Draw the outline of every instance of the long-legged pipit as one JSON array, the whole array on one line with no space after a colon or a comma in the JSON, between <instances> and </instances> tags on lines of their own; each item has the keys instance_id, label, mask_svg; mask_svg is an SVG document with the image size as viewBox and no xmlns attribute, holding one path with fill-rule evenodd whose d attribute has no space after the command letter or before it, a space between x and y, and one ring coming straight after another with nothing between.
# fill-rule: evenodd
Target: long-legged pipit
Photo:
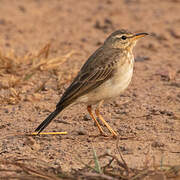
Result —
<instances>
[{"instance_id":1,"label":"long-legged pipit","mask_svg":"<svg viewBox=\"0 0 180 180\"><path fill-rule=\"evenodd\" d=\"M99 103L95 111L96 115L108 129L112 134L113 136L117 136L117 134L109 125L104 119L101 115L99 109L102 104L104 100L110 99L120 95L128 86L131 80L133 72L134 57L133 56L132 50L136 43L139 38L144 37L148 33L136 33L138 34L131 33L126 30L119 30L114 32L105 40L104 44L91 55L85 63L80 70L78 74L71 84L67 89L56 106L56 109L39 125L35 131L39 134L60 112L70 105L78 103L84 103L87 105L87 109L90 115L95 122L101 134L106 135L99 123L95 117L92 112L92 105Z\"/></svg>"}]
</instances>

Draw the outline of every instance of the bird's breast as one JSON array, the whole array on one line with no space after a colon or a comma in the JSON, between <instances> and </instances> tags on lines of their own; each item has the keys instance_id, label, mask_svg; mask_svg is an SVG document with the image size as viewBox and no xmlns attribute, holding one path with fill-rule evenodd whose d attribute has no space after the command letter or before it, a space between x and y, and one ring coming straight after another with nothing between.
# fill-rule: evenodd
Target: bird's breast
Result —
<instances>
[{"instance_id":1,"label":"bird's breast","mask_svg":"<svg viewBox=\"0 0 180 180\"><path fill-rule=\"evenodd\" d=\"M133 69L134 59L132 55L130 60L128 57L122 65L122 62L117 63L117 65L111 78L106 81L98 87L87 94L83 96L81 96L78 100L78 102L82 102L90 104L94 104L98 102L99 101L113 98L120 95L128 86L131 81L131 80L133 73Z\"/></svg>"},{"instance_id":2,"label":"bird's breast","mask_svg":"<svg viewBox=\"0 0 180 180\"><path fill-rule=\"evenodd\" d=\"M130 57L126 59L124 64L119 63L117 66L116 70L115 70L113 78L111 79L110 80L111 88L112 86L111 92L113 96L117 96L123 92L128 86L131 81L133 73L133 70L134 60L133 56L130 56Z\"/></svg>"}]
</instances>

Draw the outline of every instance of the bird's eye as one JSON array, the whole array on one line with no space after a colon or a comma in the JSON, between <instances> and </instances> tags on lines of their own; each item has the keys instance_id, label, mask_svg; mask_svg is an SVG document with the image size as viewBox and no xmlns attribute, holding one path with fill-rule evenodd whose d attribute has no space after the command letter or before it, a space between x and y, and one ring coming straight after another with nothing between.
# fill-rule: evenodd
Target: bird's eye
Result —
<instances>
[{"instance_id":1,"label":"bird's eye","mask_svg":"<svg viewBox=\"0 0 180 180\"><path fill-rule=\"evenodd\" d=\"M122 40L126 40L127 38L127 37L123 35L121 38Z\"/></svg>"}]
</instances>

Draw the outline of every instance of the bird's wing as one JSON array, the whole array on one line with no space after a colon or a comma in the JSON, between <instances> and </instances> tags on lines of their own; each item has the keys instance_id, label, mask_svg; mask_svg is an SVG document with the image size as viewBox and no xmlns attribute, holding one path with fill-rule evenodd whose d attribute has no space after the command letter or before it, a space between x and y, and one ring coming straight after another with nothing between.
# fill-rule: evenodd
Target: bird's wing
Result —
<instances>
[{"instance_id":1,"label":"bird's wing","mask_svg":"<svg viewBox=\"0 0 180 180\"><path fill-rule=\"evenodd\" d=\"M60 105L67 106L73 102L79 97L86 94L90 91L94 89L110 78L112 75L117 62L121 57L122 53L120 49L108 49L106 50L102 48L99 48L93 55L89 57L89 58L83 66L77 76L72 83L67 89L63 95L61 99L57 105L57 109Z\"/></svg>"}]
</instances>

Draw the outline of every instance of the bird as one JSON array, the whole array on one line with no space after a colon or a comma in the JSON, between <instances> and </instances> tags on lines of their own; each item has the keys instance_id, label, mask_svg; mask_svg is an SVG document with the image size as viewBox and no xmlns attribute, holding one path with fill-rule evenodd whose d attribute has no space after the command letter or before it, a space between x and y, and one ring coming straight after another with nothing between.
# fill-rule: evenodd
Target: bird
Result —
<instances>
[{"instance_id":1,"label":"bird","mask_svg":"<svg viewBox=\"0 0 180 180\"><path fill-rule=\"evenodd\" d=\"M99 122L100 121L106 126L110 133L113 137L117 137L118 135L104 119L100 113L100 108L105 101L115 98L124 92L124 91L129 85L131 81L133 73L134 59L133 53L132 51L138 40L149 34L144 32L140 33L132 33L125 29L117 30L107 37L103 44L90 56L81 68L79 72L62 96L57 104L55 109L35 130L36 134L40 134L58 114L71 105L82 103L87 106L87 110L89 114L94 121L98 128L101 135L108 136L105 132L101 126ZM92 109L92 105L96 105L95 114L93 114ZM98 122L97 117L99 120Z\"/></svg>"}]
</instances>

